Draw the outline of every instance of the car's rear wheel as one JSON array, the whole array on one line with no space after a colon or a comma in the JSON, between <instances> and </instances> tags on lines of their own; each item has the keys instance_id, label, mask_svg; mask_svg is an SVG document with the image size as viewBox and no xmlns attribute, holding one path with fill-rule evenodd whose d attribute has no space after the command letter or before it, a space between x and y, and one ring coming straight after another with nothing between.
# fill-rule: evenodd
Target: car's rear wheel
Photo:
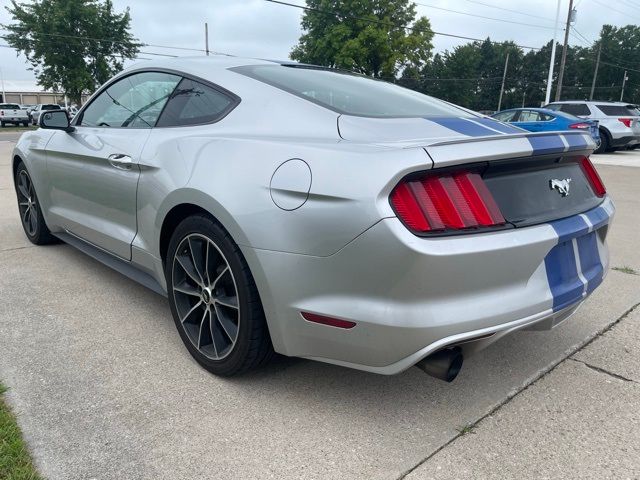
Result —
<instances>
[{"instance_id":1,"label":"car's rear wheel","mask_svg":"<svg viewBox=\"0 0 640 480\"><path fill-rule=\"evenodd\" d=\"M19 211L22 225L27 238L33 243L37 245L41 245L55 242L56 238L52 235L45 222L35 189L31 178L23 162L20 162L16 170L15 183Z\"/></svg>"},{"instance_id":2,"label":"car's rear wheel","mask_svg":"<svg viewBox=\"0 0 640 480\"><path fill-rule=\"evenodd\" d=\"M231 376L262 365L272 357L273 350L259 296L251 273L239 249L225 230L211 218L203 214L189 217L181 222L172 235L168 250L165 269L170 305L176 326L185 345L195 360L212 373L224 376Z\"/></svg>"},{"instance_id":3,"label":"car's rear wheel","mask_svg":"<svg viewBox=\"0 0 640 480\"><path fill-rule=\"evenodd\" d=\"M600 130L600 140L601 140L600 144L596 150L593 152L596 154L604 153L610 149L610 140L608 134L605 130L601 129Z\"/></svg>"}]
</instances>

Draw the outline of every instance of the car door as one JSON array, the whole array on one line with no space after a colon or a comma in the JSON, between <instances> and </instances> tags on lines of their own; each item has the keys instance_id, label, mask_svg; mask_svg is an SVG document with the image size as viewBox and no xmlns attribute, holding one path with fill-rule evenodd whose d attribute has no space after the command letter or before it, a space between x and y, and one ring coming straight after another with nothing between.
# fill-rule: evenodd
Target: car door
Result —
<instances>
[{"instance_id":1,"label":"car door","mask_svg":"<svg viewBox=\"0 0 640 480\"><path fill-rule=\"evenodd\" d=\"M54 216L54 222L66 229L70 233L100 248L127 260L131 260L131 244L137 232L136 203L137 186L141 167L139 161L144 145L168 98L181 79L177 75L159 72L139 72L117 80L99 93L79 114L74 124L75 130L71 132L57 131L47 146L47 168L49 180L50 215Z\"/></svg>"}]
</instances>

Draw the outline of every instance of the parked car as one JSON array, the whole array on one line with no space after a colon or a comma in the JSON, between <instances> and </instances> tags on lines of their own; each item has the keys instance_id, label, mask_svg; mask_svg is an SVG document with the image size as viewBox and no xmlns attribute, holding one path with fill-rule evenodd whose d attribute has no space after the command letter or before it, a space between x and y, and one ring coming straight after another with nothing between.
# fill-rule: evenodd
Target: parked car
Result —
<instances>
[{"instance_id":1,"label":"parked car","mask_svg":"<svg viewBox=\"0 0 640 480\"><path fill-rule=\"evenodd\" d=\"M560 111L538 108L517 108L502 111L491 116L495 119L512 124L531 132L550 131L560 131L574 129L584 130L589 132L597 146L600 146L599 122L596 120L589 120L580 118Z\"/></svg>"},{"instance_id":2,"label":"parked car","mask_svg":"<svg viewBox=\"0 0 640 480\"><path fill-rule=\"evenodd\" d=\"M62 110L60 106L56 104L38 104L31 112L31 119L32 125L38 125L40 117L43 111Z\"/></svg>"},{"instance_id":3,"label":"parked car","mask_svg":"<svg viewBox=\"0 0 640 480\"><path fill-rule=\"evenodd\" d=\"M517 329L549 329L566 320L601 282L608 269L607 236L614 206L588 156L596 146L585 130L531 133L387 82L316 66L217 56L155 60L125 71L104 84L70 122L63 111L43 111L40 129L22 135L11 155L20 216L26 237L37 246L59 238L167 297L176 326L188 351L205 368L218 375L233 375L264 364L274 351L383 374L395 374L415 365L438 378L451 381L461 369L463 358Z\"/></svg>"},{"instance_id":4,"label":"parked car","mask_svg":"<svg viewBox=\"0 0 640 480\"><path fill-rule=\"evenodd\" d=\"M560 111L574 115L584 119L599 120L601 144L596 153L611 151L640 143L640 118L635 111L631 111L626 104L619 102L591 101L561 101L552 103L544 107L551 110Z\"/></svg>"},{"instance_id":5,"label":"parked car","mask_svg":"<svg viewBox=\"0 0 640 480\"><path fill-rule=\"evenodd\" d=\"M28 126L28 115L26 110L21 109L19 104L4 103L6 104L0 104L0 126L3 128L8 124Z\"/></svg>"}]
</instances>

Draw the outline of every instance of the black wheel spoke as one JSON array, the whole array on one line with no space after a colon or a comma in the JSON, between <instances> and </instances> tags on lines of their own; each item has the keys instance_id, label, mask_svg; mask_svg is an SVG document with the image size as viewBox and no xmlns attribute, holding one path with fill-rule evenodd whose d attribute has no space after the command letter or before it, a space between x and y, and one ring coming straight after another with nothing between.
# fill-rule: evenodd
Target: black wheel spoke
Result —
<instances>
[{"instance_id":1,"label":"black wheel spoke","mask_svg":"<svg viewBox=\"0 0 640 480\"><path fill-rule=\"evenodd\" d=\"M181 256L176 255L176 261L189 278L198 285L202 287L202 283L199 278L194 265L193 264L190 256L183 255Z\"/></svg>"},{"instance_id":2,"label":"black wheel spoke","mask_svg":"<svg viewBox=\"0 0 640 480\"><path fill-rule=\"evenodd\" d=\"M235 339L237 335L238 325L232 321L230 317L226 314L220 306L216 304L215 307L216 317L217 321L221 327L227 337L231 340Z\"/></svg>"}]
</instances>

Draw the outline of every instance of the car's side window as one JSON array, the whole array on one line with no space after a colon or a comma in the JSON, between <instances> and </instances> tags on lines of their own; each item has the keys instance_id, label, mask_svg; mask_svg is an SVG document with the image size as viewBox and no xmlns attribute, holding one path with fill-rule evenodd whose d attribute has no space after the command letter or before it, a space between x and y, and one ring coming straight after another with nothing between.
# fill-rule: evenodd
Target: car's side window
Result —
<instances>
[{"instance_id":1,"label":"car's side window","mask_svg":"<svg viewBox=\"0 0 640 480\"><path fill-rule=\"evenodd\" d=\"M506 122L514 121L513 120L514 116L518 113L516 112L510 111L508 112L502 112L494 115L494 118L501 121Z\"/></svg>"},{"instance_id":2,"label":"car's side window","mask_svg":"<svg viewBox=\"0 0 640 480\"><path fill-rule=\"evenodd\" d=\"M521 111L519 119L520 122L534 122L539 120L538 112L526 110L522 111Z\"/></svg>"},{"instance_id":3,"label":"car's side window","mask_svg":"<svg viewBox=\"0 0 640 480\"><path fill-rule=\"evenodd\" d=\"M591 113L589 107L585 104L562 104L560 109L563 112L578 116L589 116Z\"/></svg>"},{"instance_id":4,"label":"car's side window","mask_svg":"<svg viewBox=\"0 0 640 480\"><path fill-rule=\"evenodd\" d=\"M91 102L84 112L77 125L96 127L145 128L151 128L155 125L162 110L171 94L180 81L181 76L160 72L142 72L127 76L110 86Z\"/></svg>"},{"instance_id":5,"label":"car's side window","mask_svg":"<svg viewBox=\"0 0 640 480\"><path fill-rule=\"evenodd\" d=\"M236 99L225 93L203 84L190 79L184 78L173 92L156 126L161 127L195 125L215 122L228 113L236 104Z\"/></svg>"}]
</instances>

